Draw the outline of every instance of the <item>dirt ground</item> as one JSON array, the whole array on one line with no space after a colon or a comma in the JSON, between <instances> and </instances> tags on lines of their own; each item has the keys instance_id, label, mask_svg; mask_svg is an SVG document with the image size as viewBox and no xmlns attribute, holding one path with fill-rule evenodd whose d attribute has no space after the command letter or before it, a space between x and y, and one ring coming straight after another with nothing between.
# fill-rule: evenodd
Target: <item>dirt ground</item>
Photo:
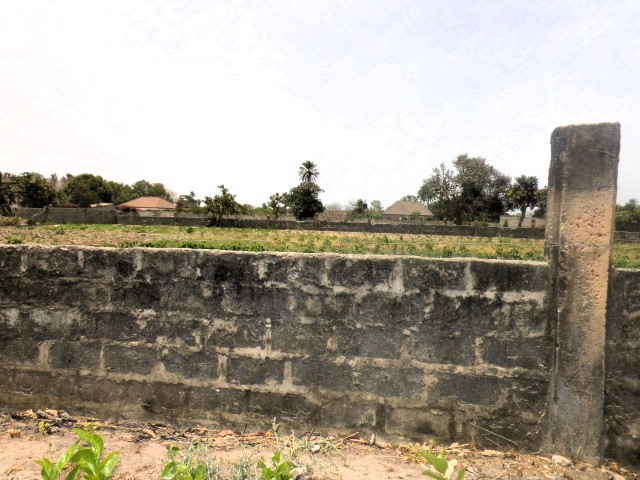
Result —
<instances>
[{"instance_id":1,"label":"dirt ground","mask_svg":"<svg viewBox=\"0 0 640 480\"><path fill-rule=\"evenodd\" d=\"M186 451L190 446L199 445L224 465L235 463L243 456L250 456L253 465L262 457L267 463L276 449L297 460L301 467L299 480L424 479L425 464L417 462L417 451L426 447L414 444L394 444L371 438L362 438L356 433L343 433L326 436L307 434L273 435L272 431L248 433L209 429L198 426L178 428L163 424L144 424L85 417L73 417L62 411L49 410L29 412L0 412L0 480L40 479L40 467L33 461L46 456L54 461L78 438L70 428L90 426L105 439L105 453L117 450L122 456L112 480L159 479L163 467L168 461L167 446L177 446ZM542 455L478 449L455 445L433 448L438 451L445 448L448 461L457 460L459 467L467 466L466 479L539 479L606 480L636 479L640 476L612 463L599 467L571 461L562 457L550 458Z\"/></svg>"}]
</instances>

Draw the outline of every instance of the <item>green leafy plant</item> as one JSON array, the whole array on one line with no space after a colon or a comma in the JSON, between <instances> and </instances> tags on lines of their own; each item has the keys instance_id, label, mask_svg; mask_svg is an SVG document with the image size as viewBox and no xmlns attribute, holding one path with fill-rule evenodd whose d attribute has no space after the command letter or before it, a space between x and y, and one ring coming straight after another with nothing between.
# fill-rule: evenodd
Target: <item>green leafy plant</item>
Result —
<instances>
[{"instance_id":1,"label":"green leafy plant","mask_svg":"<svg viewBox=\"0 0 640 480\"><path fill-rule=\"evenodd\" d=\"M64 480L84 479L89 480L108 480L112 475L120 458L117 451L113 451L103 458L104 441L100 435L88 432L79 428L72 429L80 439L68 448L55 463L45 457L36 461L41 467L41 476L43 480L59 480L63 470L69 470ZM80 445L79 440L83 440L86 445Z\"/></svg>"},{"instance_id":2,"label":"green leafy plant","mask_svg":"<svg viewBox=\"0 0 640 480\"><path fill-rule=\"evenodd\" d=\"M111 477L116 466L120 459L120 457L117 451L110 452L104 459L102 455L104 447L104 442L102 438L99 434L91 433L79 428L72 429L86 444L85 448L80 448L71 458L71 462L75 464L80 470L84 472L84 479L89 480L107 480Z\"/></svg>"},{"instance_id":3,"label":"green leafy plant","mask_svg":"<svg viewBox=\"0 0 640 480\"><path fill-rule=\"evenodd\" d=\"M457 461L447 461L445 458L445 451L443 450L436 456L429 451L420 451L419 454L422 459L428 463L430 470L424 470L422 474L437 480L450 480L454 478L457 480L462 480L466 472L466 467L460 469L455 477L452 476L455 474L455 468L457 465Z\"/></svg>"},{"instance_id":4,"label":"green leafy plant","mask_svg":"<svg viewBox=\"0 0 640 480\"><path fill-rule=\"evenodd\" d=\"M179 459L177 458L180 453L180 448L173 446L168 446L167 449L171 460L163 468L161 475L161 480L205 480L206 470L206 465L202 462L196 463L194 466L190 458L184 459L186 458Z\"/></svg>"},{"instance_id":5,"label":"green leafy plant","mask_svg":"<svg viewBox=\"0 0 640 480\"><path fill-rule=\"evenodd\" d=\"M19 236L7 235L5 238L5 242L8 244L18 245L19 244L23 244L24 242L24 238Z\"/></svg>"},{"instance_id":6,"label":"green leafy plant","mask_svg":"<svg viewBox=\"0 0 640 480\"><path fill-rule=\"evenodd\" d=\"M45 457L34 462L41 466L41 476L42 480L58 480L63 470L65 470L70 464L71 459L77 451L79 447L77 443L74 443L63 453L55 463ZM79 466L74 466L64 479L67 480L73 480L77 478L79 471Z\"/></svg>"},{"instance_id":7,"label":"green leafy plant","mask_svg":"<svg viewBox=\"0 0 640 480\"><path fill-rule=\"evenodd\" d=\"M294 466L292 462L283 460L281 452L276 451L272 457L270 466L266 465L263 460L259 460L257 464L260 474L259 480L289 480L293 478L292 469L293 471Z\"/></svg>"}]
</instances>

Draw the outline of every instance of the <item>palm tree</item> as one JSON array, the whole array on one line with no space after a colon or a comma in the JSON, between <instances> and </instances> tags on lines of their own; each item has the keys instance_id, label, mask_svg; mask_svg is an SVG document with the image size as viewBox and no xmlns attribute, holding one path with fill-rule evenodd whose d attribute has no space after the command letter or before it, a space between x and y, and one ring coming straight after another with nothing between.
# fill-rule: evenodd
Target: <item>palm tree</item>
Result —
<instances>
[{"instance_id":1,"label":"palm tree","mask_svg":"<svg viewBox=\"0 0 640 480\"><path fill-rule=\"evenodd\" d=\"M307 183L314 183L319 174L318 168L314 162L308 160L303 162L299 168L298 176L302 182Z\"/></svg>"}]
</instances>

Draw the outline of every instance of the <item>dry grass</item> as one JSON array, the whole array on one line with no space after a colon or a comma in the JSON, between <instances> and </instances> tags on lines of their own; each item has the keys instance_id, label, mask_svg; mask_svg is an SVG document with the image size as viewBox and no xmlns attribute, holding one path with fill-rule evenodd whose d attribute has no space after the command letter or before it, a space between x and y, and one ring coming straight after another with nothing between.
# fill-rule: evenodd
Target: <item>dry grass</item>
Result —
<instances>
[{"instance_id":1,"label":"dry grass","mask_svg":"<svg viewBox=\"0 0 640 480\"><path fill-rule=\"evenodd\" d=\"M243 251L301 252L306 253L330 252L348 254L409 255L441 258L464 257L542 261L544 242L540 240L499 237L478 237L338 232L210 228L202 227L140 226L109 225L44 225L40 226L0 226L0 244L82 245L122 248L138 247L212 249ZM614 252L614 265L618 267L640 268L640 244L616 244Z\"/></svg>"}]
</instances>

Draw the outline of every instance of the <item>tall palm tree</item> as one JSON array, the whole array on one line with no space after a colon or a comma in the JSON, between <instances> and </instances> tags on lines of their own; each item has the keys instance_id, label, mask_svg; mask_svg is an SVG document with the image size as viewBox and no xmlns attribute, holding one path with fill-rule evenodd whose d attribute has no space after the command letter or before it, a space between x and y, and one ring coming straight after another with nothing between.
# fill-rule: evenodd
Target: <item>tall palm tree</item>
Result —
<instances>
[{"instance_id":1,"label":"tall palm tree","mask_svg":"<svg viewBox=\"0 0 640 480\"><path fill-rule=\"evenodd\" d=\"M315 163L309 160L303 162L299 168L298 176L302 182L307 183L314 183L319 174L319 171Z\"/></svg>"}]
</instances>

